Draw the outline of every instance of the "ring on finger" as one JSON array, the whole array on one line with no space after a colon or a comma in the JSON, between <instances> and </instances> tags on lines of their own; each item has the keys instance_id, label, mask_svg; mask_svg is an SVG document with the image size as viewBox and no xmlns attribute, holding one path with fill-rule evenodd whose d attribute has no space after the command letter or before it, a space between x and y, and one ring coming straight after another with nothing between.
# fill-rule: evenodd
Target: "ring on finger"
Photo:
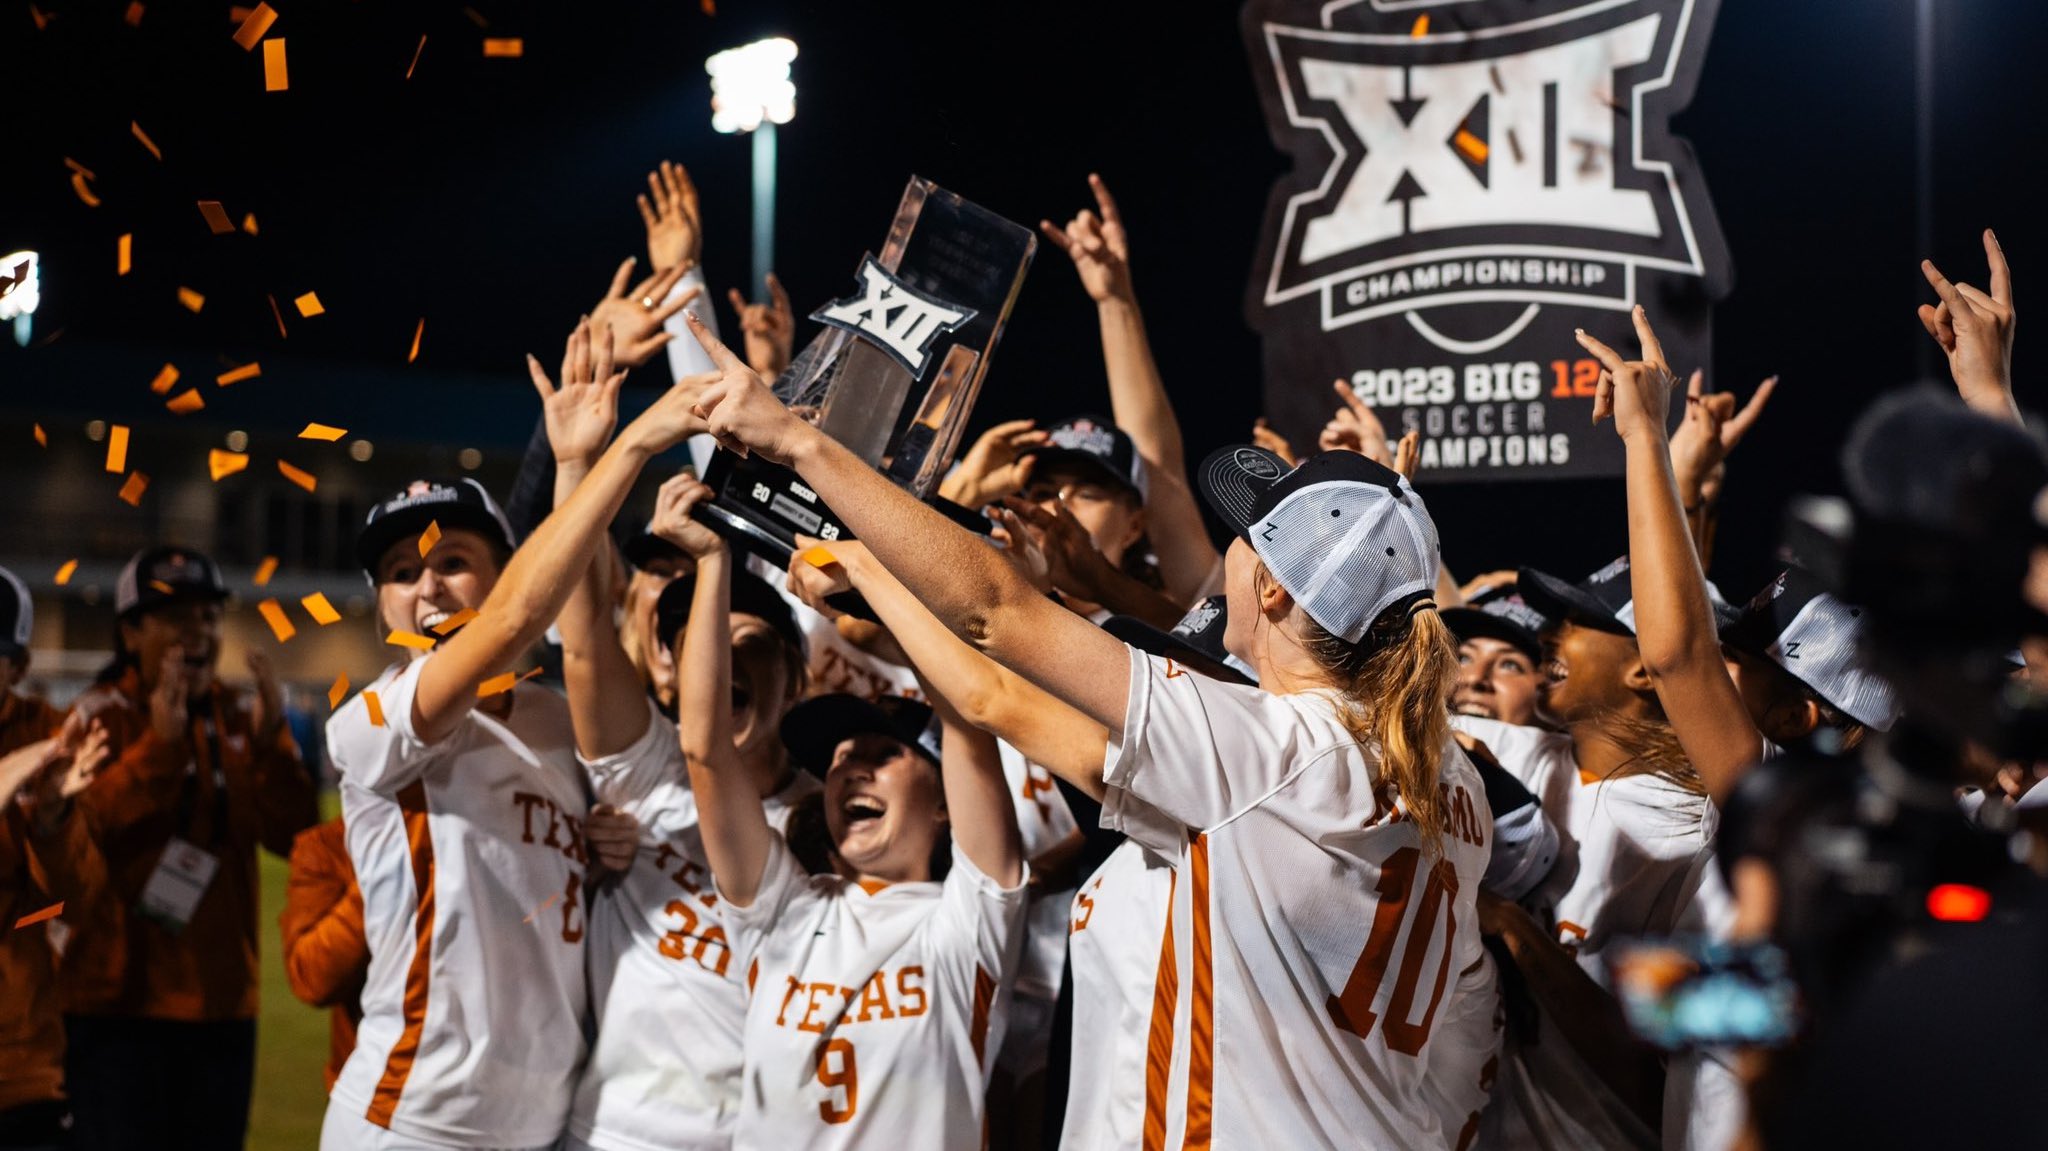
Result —
<instances>
[{"instance_id":1,"label":"ring on finger","mask_svg":"<svg viewBox=\"0 0 2048 1151\"><path fill-rule=\"evenodd\" d=\"M656 307L656 301L650 296L642 296L639 302L644 309L651 311Z\"/></svg>"}]
</instances>

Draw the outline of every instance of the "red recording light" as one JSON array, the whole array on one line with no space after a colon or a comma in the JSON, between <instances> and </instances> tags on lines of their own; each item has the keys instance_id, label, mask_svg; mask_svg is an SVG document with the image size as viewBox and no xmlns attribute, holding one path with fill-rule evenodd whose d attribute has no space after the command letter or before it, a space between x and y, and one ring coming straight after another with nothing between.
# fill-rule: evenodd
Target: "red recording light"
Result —
<instances>
[{"instance_id":1,"label":"red recording light","mask_svg":"<svg viewBox=\"0 0 2048 1151\"><path fill-rule=\"evenodd\" d=\"M1933 919L1949 922L1979 922L1988 914L1991 902L1989 893L1974 886L1959 884L1941 884L1929 890L1926 903L1927 911Z\"/></svg>"}]
</instances>

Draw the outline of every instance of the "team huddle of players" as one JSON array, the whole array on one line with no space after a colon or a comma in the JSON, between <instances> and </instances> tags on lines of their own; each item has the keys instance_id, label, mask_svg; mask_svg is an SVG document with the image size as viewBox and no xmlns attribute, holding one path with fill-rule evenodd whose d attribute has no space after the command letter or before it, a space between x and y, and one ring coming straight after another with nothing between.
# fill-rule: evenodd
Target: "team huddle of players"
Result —
<instances>
[{"instance_id":1,"label":"team huddle of players","mask_svg":"<svg viewBox=\"0 0 2048 1151\"><path fill-rule=\"evenodd\" d=\"M1855 659L1856 613L1794 569L1736 609L1703 576L1724 460L1764 408L1769 384L1744 407L1692 380L1676 432L1665 418L1677 384L1640 309L1635 358L1581 335L1605 370L1597 407L1626 442L1630 553L1577 581L1523 569L1459 583L1444 569L1411 458L1342 384L1317 452L1300 459L1268 429L1191 464L1147 343L1115 201L1092 179L1098 209L1045 229L1098 305L1114 418L998 424L967 452L943 494L988 515L993 533L977 536L909 495L777 401L766 385L788 362L794 326L786 301L740 307L743 351L719 342L696 266L696 193L666 165L642 203L656 275L628 293L626 268L551 373L532 363L554 465L554 510L522 540L480 484L421 480L373 508L357 542L384 632L418 639L410 654L338 708L326 728L344 816L300 836L285 941L296 988L315 1002L353 1002L353 1048L334 1070L323 1148L976 1147L1647 1147L1728 1148L1745 1124L1740 1068L1713 1055L1647 1057L1619 1021L1605 957L1616 942L1690 932L1721 939L1768 936L1772 922L1715 859L1718 806L1749 767L1790 745L1843 749L1894 720L1892 693ZM829 500L860 542L803 540L785 569L736 550L698 514L711 492L687 472L664 482L647 527L616 548L608 532L646 463L694 436L786 465ZM1934 322L1973 404L1988 395L1955 348L1991 323L1943 280ZM676 383L619 428L623 371L666 345ZM204 599L203 561L152 557L143 583ZM509 676L545 634L561 645L562 691ZM1220 552L1204 527L1202 504L1233 532Z\"/></svg>"}]
</instances>

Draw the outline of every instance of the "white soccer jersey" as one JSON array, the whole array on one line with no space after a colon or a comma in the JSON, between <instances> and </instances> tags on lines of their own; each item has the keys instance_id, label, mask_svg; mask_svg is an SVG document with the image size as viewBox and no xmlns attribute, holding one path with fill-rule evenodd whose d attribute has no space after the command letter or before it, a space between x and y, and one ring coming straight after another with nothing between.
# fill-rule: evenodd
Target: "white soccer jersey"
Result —
<instances>
[{"instance_id":1,"label":"white soccer jersey","mask_svg":"<svg viewBox=\"0 0 2048 1151\"><path fill-rule=\"evenodd\" d=\"M1025 859L1035 859L1079 832L1079 825L1049 770L1028 760L1008 742L998 741L1001 762L1015 811ZM1026 938L1016 984L1017 994L1048 1002L1058 999L1065 958L1067 919L1063 900L1040 900L1027 915ZM1051 1015L1043 1012L1043 1024L1049 1032Z\"/></svg>"},{"instance_id":2,"label":"white soccer jersey","mask_svg":"<svg viewBox=\"0 0 2048 1151\"><path fill-rule=\"evenodd\" d=\"M1440 1021L1468 1019L1475 969L1484 970L1474 901L1490 850L1491 820L1479 776L1452 741L1444 743L1440 789L1449 818L1438 857L1426 859L1412 821L1382 800L1380 765L1342 724L1329 691L1280 695L1208 679L1133 649L1124 736L1105 764L1105 821L1176 859L1173 901L1158 968L1154 1010L1173 1017L1170 1074L1156 1075L1157 1048L1149 1048L1144 1147L1351 1146L1451 1147L1458 1132L1446 1119L1431 1077L1472 1062L1460 1035L1436 1033ZM1179 843L1157 836L1152 818L1127 815L1133 797L1182 825Z\"/></svg>"},{"instance_id":3,"label":"white soccer jersey","mask_svg":"<svg viewBox=\"0 0 2048 1151\"><path fill-rule=\"evenodd\" d=\"M915 1151L977 1147L984 1136L984 1095L997 1048L1022 936L1025 886L1001 889L956 849L944 882L895 884L871 891L835 876L805 876L778 835L774 842L756 898L747 908L725 908L735 964L746 970L749 984L742 1105L733 1145L741 1149L833 1151Z\"/></svg>"},{"instance_id":4,"label":"white soccer jersey","mask_svg":"<svg viewBox=\"0 0 2048 1151\"><path fill-rule=\"evenodd\" d=\"M1175 883L1173 860L1127 838L1081 886L1072 898L1068 944L1073 983L1073 1018L1069 1092L1060 1146L1068 1151L1134 1151L1143 1145L1149 1044L1170 1044L1172 1013L1154 1011L1163 938Z\"/></svg>"},{"instance_id":5,"label":"white soccer jersey","mask_svg":"<svg viewBox=\"0 0 2048 1151\"><path fill-rule=\"evenodd\" d=\"M739 1105L746 995L742 971L734 964L699 830L699 816L674 724L649 705L650 726L638 742L617 754L585 762L598 802L618 805L641 822L640 846L628 872L611 879L591 898L587 960L596 1033L567 1125L574 1139L601 1151L689 1151L729 1147ZM814 776L797 770L787 786L763 802L771 826L784 829L793 803L822 789Z\"/></svg>"},{"instance_id":6,"label":"white soccer jersey","mask_svg":"<svg viewBox=\"0 0 2048 1151\"><path fill-rule=\"evenodd\" d=\"M429 746L411 728L414 690L431 655L388 670L335 714L326 728L330 755L340 775L348 847L361 892L371 958L356 1045L332 1091L330 1102L404 1138L442 1145L520 1147L551 1145L562 1131L585 1048L584 901L586 797L566 704L560 694L532 685L517 685L504 721L474 708L448 736ZM372 723L365 697L376 694L384 722Z\"/></svg>"}]
</instances>

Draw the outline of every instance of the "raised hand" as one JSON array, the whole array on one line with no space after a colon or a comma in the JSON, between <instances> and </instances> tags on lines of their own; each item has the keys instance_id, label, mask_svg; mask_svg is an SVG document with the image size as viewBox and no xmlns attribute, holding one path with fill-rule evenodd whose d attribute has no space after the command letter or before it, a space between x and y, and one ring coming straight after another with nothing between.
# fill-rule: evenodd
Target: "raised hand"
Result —
<instances>
[{"instance_id":1,"label":"raised hand","mask_svg":"<svg viewBox=\"0 0 2048 1151\"><path fill-rule=\"evenodd\" d=\"M1114 299L1129 301L1132 297L1127 238L1116 202L1099 175L1091 173L1088 180L1100 214L1084 209L1063 228L1041 219L1040 229L1052 243L1066 253L1073 262L1087 294L1099 303Z\"/></svg>"},{"instance_id":2,"label":"raised hand","mask_svg":"<svg viewBox=\"0 0 2048 1151\"><path fill-rule=\"evenodd\" d=\"M1966 283L1951 284L1930 260L1922 260L1922 273L1941 298L1938 306L1921 305L1918 310L1920 321L1948 358L1952 376L1964 401L1973 409L2014 423L2020 420L2011 390L2011 364L2015 319L2009 268L1995 234L1989 228L1982 234L1989 272L1989 294Z\"/></svg>"},{"instance_id":3,"label":"raised hand","mask_svg":"<svg viewBox=\"0 0 2048 1151\"><path fill-rule=\"evenodd\" d=\"M1460 587L1460 596L1463 601L1468 603L1498 588L1514 586L1518 581L1518 571L1514 569L1503 569L1480 574L1469 579Z\"/></svg>"},{"instance_id":4,"label":"raised hand","mask_svg":"<svg viewBox=\"0 0 2048 1151\"><path fill-rule=\"evenodd\" d=\"M1021 491L1028 482L1031 466L1030 450L1044 446L1048 441L1048 433L1036 428L1034 420L1020 419L998 424L981 435L961 459L957 468L942 481L939 491L942 496L964 507L976 508Z\"/></svg>"},{"instance_id":5,"label":"raised hand","mask_svg":"<svg viewBox=\"0 0 2048 1151\"><path fill-rule=\"evenodd\" d=\"M1391 467L1393 463L1384 426L1372 408L1359 398L1348 382L1340 379L1332 383L1341 405L1318 437L1319 450L1348 450L1362 454L1382 465Z\"/></svg>"},{"instance_id":6,"label":"raised hand","mask_svg":"<svg viewBox=\"0 0 2048 1151\"><path fill-rule=\"evenodd\" d=\"M1038 536L1015 511L1006 506L998 505L988 509L993 525L991 536L1000 546L1005 557L1022 577L1041 593L1053 591L1049 560Z\"/></svg>"},{"instance_id":7,"label":"raised hand","mask_svg":"<svg viewBox=\"0 0 2048 1151\"><path fill-rule=\"evenodd\" d=\"M1600 362L1604 370L1597 387L1593 416L1594 422L1613 416L1617 432L1625 439L1640 435L1664 436L1666 415L1675 381L1663 351L1641 305L1632 309L1632 319L1643 354L1642 360L1626 361L1618 353L1582 330L1576 331L1577 342Z\"/></svg>"},{"instance_id":8,"label":"raised hand","mask_svg":"<svg viewBox=\"0 0 2048 1151\"><path fill-rule=\"evenodd\" d=\"M608 329L594 325L584 316L569 337L560 368L561 386L555 387L534 355L527 355L530 376L543 401L544 425L557 462L592 461L602 454L616 424L618 393L626 373L613 367L612 339Z\"/></svg>"},{"instance_id":9,"label":"raised hand","mask_svg":"<svg viewBox=\"0 0 2048 1151\"><path fill-rule=\"evenodd\" d=\"M866 556L865 547L853 540L826 541L798 534L788 569L787 588L808 606L831 620L845 614L827 602L828 598L853 589L849 567ZM830 552L832 561L821 566L811 561L812 549L820 545Z\"/></svg>"},{"instance_id":10,"label":"raised hand","mask_svg":"<svg viewBox=\"0 0 2048 1151\"><path fill-rule=\"evenodd\" d=\"M629 870L637 852L640 823L633 815L613 805L599 803L589 810L583 825L590 856L600 872L620 873Z\"/></svg>"},{"instance_id":11,"label":"raised hand","mask_svg":"<svg viewBox=\"0 0 2048 1151\"><path fill-rule=\"evenodd\" d=\"M1777 377L1766 378L1739 411L1734 394L1706 392L1703 372L1696 370L1688 380L1685 415L1678 429L1670 437L1669 450L1683 506L1689 510L1698 507L1711 491L1718 491L1718 479L1726 459L1759 419L1777 385Z\"/></svg>"},{"instance_id":12,"label":"raised hand","mask_svg":"<svg viewBox=\"0 0 2048 1151\"><path fill-rule=\"evenodd\" d=\"M729 299L737 315L744 338L745 357L750 367L765 379L776 379L789 366L792 357L795 328L793 311L787 294L777 277L771 272L765 277L770 299L767 303L749 303L737 288L729 289Z\"/></svg>"},{"instance_id":13,"label":"raised hand","mask_svg":"<svg viewBox=\"0 0 2048 1151\"><path fill-rule=\"evenodd\" d=\"M714 491L687 472L681 472L662 483L658 491L655 512L650 529L654 535L674 545L696 560L723 551L726 545L722 537L693 516L695 509L714 495Z\"/></svg>"},{"instance_id":14,"label":"raised hand","mask_svg":"<svg viewBox=\"0 0 2048 1151\"><path fill-rule=\"evenodd\" d=\"M1003 506L1020 521L1034 548L1043 554L1050 584L1055 590L1090 601L1100 601L1106 576L1114 569L1096 547L1086 528L1074 517L1066 505L1067 491L1062 491L1060 499L1049 508L1018 497L1005 498ZM1004 525L1006 532L1011 526L1006 518Z\"/></svg>"},{"instance_id":15,"label":"raised hand","mask_svg":"<svg viewBox=\"0 0 2048 1151\"><path fill-rule=\"evenodd\" d=\"M1419 469L1419 430L1411 429L1404 434L1397 443L1393 458L1392 469L1413 483Z\"/></svg>"},{"instance_id":16,"label":"raised hand","mask_svg":"<svg viewBox=\"0 0 2048 1151\"><path fill-rule=\"evenodd\" d=\"M693 407L720 445L743 456L755 452L773 463L788 464L808 438L822 434L778 401L760 377L691 314L687 314L691 331L716 367L716 372L685 378L677 387L702 385Z\"/></svg>"},{"instance_id":17,"label":"raised hand","mask_svg":"<svg viewBox=\"0 0 2048 1151\"><path fill-rule=\"evenodd\" d=\"M676 267L686 271L698 264L701 248L701 221L697 191L683 166L663 160L656 171L648 173L649 194L637 196L636 201L645 226L650 265L659 273Z\"/></svg>"},{"instance_id":18,"label":"raised hand","mask_svg":"<svg viewBox=\"0 0 2048 1151\"><path fill-rule=\"evenodd\" d=\"M619 266L606 293L590 314L593 324L611 328L614 363L625 368L639 367L673 338L673 334L664 330L663 323L700 295L700 289L693 288L673 299L667 298L686 269L676 264L628 288L628 280L637 261L630 257Z\"/></svg>"},{"instance_id":19,"label":"raised hand","mask_svg":"<svg viewBox=\"0 0 2048 1151\"><path fill-rule=\"evenodd\" d=\"M74 724L68 721L57 737L58 755L44 769L36 780L35 797L40 808L46 812L56 810L90 786L100 770L112 759L110 732L102 721L96 718L86 724Z\"/></svg>"},{"instance_id":20,"label":"raised hand","mask_svg":"<svg viewBox=\"0 0 2048 1151\"><path fill-rule=\"evenodd\" d=\"M1251 437L1253 445L1272 452L1279 457L1290 467L1297 466L1300 461L1287 440L1261 416L1255 422Z\"/></svg>"}]
</instances>

